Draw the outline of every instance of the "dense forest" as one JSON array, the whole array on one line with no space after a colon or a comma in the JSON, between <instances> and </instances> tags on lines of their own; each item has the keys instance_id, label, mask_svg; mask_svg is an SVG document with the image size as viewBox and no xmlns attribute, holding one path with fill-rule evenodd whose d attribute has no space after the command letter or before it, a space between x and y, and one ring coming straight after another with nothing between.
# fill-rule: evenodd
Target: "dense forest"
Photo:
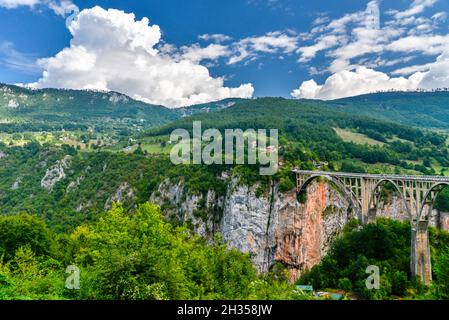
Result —
<instances>
[{"instance_id":1,"label":"dense forest","mask_svg":"<svg viewBox=\"0 0 449 320\"><path fill-rule=\"evenodd\" d=\"M449 103L449 91L437 91L435 92L390 92L369 94L337 100L324 103L327 105L343 111L356 113L389 121L394 121L403 124L425 128L449 129L449 116L447 106Z\"/></svg>"},{"instance_id":2,"label":"dense forest","mask_svg":"<svg viewBox=\"0 0 449 320\"><path fill-rule=\"evenodd\" d=\"M286 281L286 275L281 272L257 275L249 257L235 250L229 250L218 238L212 243L208 243L185 228L176 228L165 221L158 207L148 204L143 204L131 216L121 207L114 207L93 224L82 224L69 234L57 234L50 230L40 218L24 214L0 217L0 295L0 299L86 299L119 300L214 299L304 299L307 297ZM75 264L79 268L80 282L80 290L70 290L65 287L65 266Z\"/></svg>"},{"instance_id":3,"label":"dense forest","mask_svg":"<svg viewBox=\"0 0 449 320\"><path fill-rule=\"evenodd\" d=\"M329 253L321 262L302 276L298 283L312 284L316 288L339 288L349 292L354 292L358 298L367 299L388 299L409 296L415 296L421 299L449 299L449 234L435 229L430 229L430 240L432 255L432 264L434 268L434 276L432 290L426 292L419 282L412 281L410 274L410 222L400 222L384 219L379 219L374 223L361 227L356 220L348 224L340 237L335 240ZM366 269L370 264L380 267L380 290L367 290L365 283L367 277Z\"/></svg>"}]
</instances>

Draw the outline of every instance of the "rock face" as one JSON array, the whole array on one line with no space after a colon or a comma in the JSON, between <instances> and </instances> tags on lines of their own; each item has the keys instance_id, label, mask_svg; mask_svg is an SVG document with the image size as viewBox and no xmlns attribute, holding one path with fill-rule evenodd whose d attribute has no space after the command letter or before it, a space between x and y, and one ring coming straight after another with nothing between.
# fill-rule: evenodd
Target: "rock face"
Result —
<instances>
[{"instance_id":1,"label":"rock face","mask_svg":"<svg viewBox=\"0 0 449 320\"><path fill-rule=\"evenodd\" d=\"M230 247L235 248L242 252L250 252L255 265L261 272L268 268L268 262L265 255L268 251L268 238L269 228L272 216L271 192L269 193L268 198L264 197L258 198L256 194L257 185L250 188L247 186L236 186L237 181L233 180L230 185L224 202L223 213L219 231L222 235L223 239Z\"/></svg>"},{"instance_id":2,"label":"rock face","mask_svg":"<svg viewBox=\"0 0 449 320\"><path fill-rule=\"evenodd\" d=\"M256 197L258 185L250 187L239 184L237 179L226 176L228 183L226 196L217 196L212 190L205 195L188 195L181 180L175 184L166 179L149 200L162 206L169 219L175 219L189 225L200 235L211 238L217 231L222 235L222 239L231 247L250 254L253 262L259 272L266 272L278 261L288 268L292 280L297 279L301 273L319 263L329 250L332 241L349 221L356 217L347 200L337 191L326 183L321 181L312 182L307 189L307 200L303 203L299 203L295 191L284 193L278 192L277 185L270 186L263 196ZM402 201L397 198L392 198L379 206L378 216L404 221L408 219ZM449 214L444 215L434 212L431 224L449 227Z\"/></svg>"},{"instance_id":3,"label":"rock face","mask_svg":"<svg viewBox=\"0 0 449 320\"><path fill-rule=\"evenodd\" d=\"M329 248L331 240L337 235L353 215L348 210L348 203L333 189L323 182L312 183L308 189L307 202L303 204L298 203L295 191L284 194L278 192L276 185L271 186L264 196L256 197L258 185L250 187L238 184L238 180L229 178L228 188L225 196L217 196L212 190L205 195L189 195L186 191L182 181L175 183L165 180L151 197L151 201L163 207L168 219L176 219L191 226L200 235L206 237L212 237L216 232L220 233L223 239L231 248L235 248L242 252L250 253L256 268L261 272L267 272L276 262L280 262L287 266L293 279L297 278L301 272L311 267L320 261Z\"/></svg>"},{"instance_id":4,"label":"rock face","mask_svg":"<svg viewBox=\"0 0 449 320\"><path fill-rule=\"evenodd\" d=\"M48 169L47 170L44 177L42 178L41 183L41 187L45 189L49 192L51 192L55 184L60 181L66 178L66 175L64 169L68 169L71 166L72 156L66 155L62 160L58 160L54 166Z\"/></svg>"},{"instance_id":5,"label":"rock face","mask_svg":"<svg viewBox=\"0 0 449 320\"><path fill-rule=\"evenodd\" d=\"M206 195L190 195L186 192L183 181L174 184L167 178L159 187L157 192L153 193L150 198L150 201L163 207L167 219L180 221L191 226L200 236L207 237L212 235L217 231L217 223L219 219L216 215L223 209L223 197L218 197L214 190L209 190Z\"/></svg>"},{"instance_id":6,"label":"rock face","mask_svg":"<svg viewBox=\"0 0 449 320\"><path fill-rule=\"evenodd\" d=\"M134 190L128 182L123 182L118 188L114 194L109 198L107 200L105 204L104 209L107 210L111 209L113 203L122 203L126 200L133 198L135 196L135 192ZM82 210L81 208L80 211Z\"/></svg>"},{"instance_id":7,"label":"rock face","mask_svg":"<svg viewBox=\"0 0 449 320\"><path fill-rule=\"evenodd\" d=\"M284 194L279 193L276 186L272 186L268 196L257 198L255 194L256 187L239 186L227 195L224 205L224 211L220 231L228 245L243 252L250 252L255 265L260 272L267 272L275 262L280 262L287 266L293 279L297 278L301 272L318 263L328 250L332 239L337 235L352 216L348 210L348 204L339 194L324 183L313 183L308 190L307 203L301 204L297 201L295 192Z\"/></svg>"}]
</instances>

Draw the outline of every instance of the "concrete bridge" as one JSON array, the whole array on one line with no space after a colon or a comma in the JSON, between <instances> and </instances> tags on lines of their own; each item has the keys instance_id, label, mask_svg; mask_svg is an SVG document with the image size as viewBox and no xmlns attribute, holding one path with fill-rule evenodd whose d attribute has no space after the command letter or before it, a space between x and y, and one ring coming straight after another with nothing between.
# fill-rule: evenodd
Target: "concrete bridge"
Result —
<instances>
[{"instance_id":1,"label":"concrete bridge","mask_svg":"<svg viewBox=\"0 0 449 320\"><path fill-rule=\"evenodd\" d=\"M339 191L344 195L363 224L375 221L382 190L387 184L393 185L404 203L412 227L411 242L411 274L420 278L423 284L428 285L432 282L432 274L428 233L428 227L433 205L438 195L449 183L449 177L404 175L388 175L345 173L318 171L309 171L294 169L297 179L297 193L305 192L309 184L320 177L325 178Z\"/></svg>"}]
</instances>

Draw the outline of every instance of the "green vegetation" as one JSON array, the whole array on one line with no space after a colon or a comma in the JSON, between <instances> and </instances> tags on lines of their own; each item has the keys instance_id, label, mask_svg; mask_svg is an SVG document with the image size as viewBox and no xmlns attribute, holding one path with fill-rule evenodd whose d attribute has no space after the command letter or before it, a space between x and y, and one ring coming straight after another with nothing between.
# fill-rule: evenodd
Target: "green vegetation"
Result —
<instances>
[{"instance_id":1,"label":"green vegetation","mask_svg":"<svg viewBox=\"0 0 449 320\"><path fill-rule=\"evenodd\" d=\"M382 146L385 144L382 142L371 138L366 135L362 134L353 131L345 130L340 128L336 128L334 129L338 135L343 141L348 142L352 142L357 144L361 144L376 145Z\"/></svg>"},{"instance_id":2,"label":"green vegetation","mask_svg":"<svg viewBox=\"0 0 449 320\"><path fill-rule=\"evenodd\" d=\"M434 271L434 283L427 291L415 280L410 277L410 224L384 219L378 219L375 223L366 225L362 227L355 221L347 225L343 233L333 242L330 252L321 262L301 277L298 282L302 284L312 284L316 289L337 288L354 294L360 299L392 299L400 297L406 297L412 299L446 299L449 291L449 284L448 280L449 268L447 262L449 258L449 233L431 229L430 238ZM367 290L365 282L368 276L366 270L371 264L380 268L380 290Z\"/></svg>"},{"instance_id":3,"label":"green vegetation","mask_svg":"<svg viewBox=\"0 0 449 320\"><path fill-rule=\"evenodd\" d=\"M0 217L0 230L9 232L5 235L1 232L0 247L4 252L0 261L0 299L103 299L110 300L217 299L305 299L306 297L297 292L294 286L288 284L282 272L258 276L248 256L234 250L229 250L218 238L208 244L202 239L183 228L176 228L165 222L159 208L150 204L143 204L132 214L127 213L122 207L114 207L101 218L97 223L81 225L70 234L55 235L48 230L43 222L32 216L22 215L11 217ZM70 264L74 264L80 268L80 290L70 290L65 288L65 267ZM12 240L17 241L14 245L8 245Z\"/></svg>"},{"instance_id":4,"label":"green vegetation","mask_svg":"<svg viewBox=\"0 0 449 320\"><path fill-rule=\"evenodd\" d=\"M161 106L157 106L134 100L127 96L116 92L108 92L81 90L50 89L32 90L12 85L0 84L0 132L8 133L54 131L91 131L116 134L122 136L126 136L137 131L164 124L184 116L202 112L210 112L227 108L239 99L229 99L214 103L214 102L181 109L169 109Z\"/></svg>"},{"instance_id":5,"label":"green vegetation","mask_svg":"<svg viewBox=\"0 0 449 320\"><path fill-rule=\"evenodd\" d=\"M218 237L207 241L195 235L174 216L164 221L166 210L147 203L163 181L182 182L188 194L203 195L194 218L220 220L219 212L206 210L204 198L210 190L224 197L229 179L222 179L223 174L238 178L240 184L257 185L257 197L267 196L269 188L277 186L280 192L290 192L295 186L294 167L353 172L445 175L449 169L448 138L446 134L449 113L445 108L449 95L445 93L425 94L384 94L352 98L333 102L297 101L274 98L247 100L234 99L174 110L138 102L118 93L66 90L32 90L0 84L0 264L0 299L304 299L288 282L285 270L277 265L269 274L258 276L248 256L227 248ZM342 289L367 299L404 297L417 298L449 298L449 239L446 233L431 230L434 285L426 291L412 280L409 273L410 245L410 225L380 219L376 224L361 227L352 223L335 242L329 255L301 279L301 283L311 283L316 288ZM279 171L274 177L260 177L258 165L174 166L169 159L169 136L173 129L182 128L191 130L193 120L201 120L203 129L280 129ZM381 267L382 291L365 291L366 268L370 263ZM81 270L81 291L65 290L65 267L75 263ZM449 212L449 189L437 198L437 209ZM302 193L297 199L303 204L307 199ZM415 127L440 128L438 132Z\"/></svg>"},{"instance_id":6,"label":"green vegetation","mask_svg":"<svg viewBox=\"0 0 449 320\"><path fill-rule=\"evenodd\" d=\"M335 109L350 113L357 114L388 121L393 121L402 124L424 128L430 128L449 129L449 113L447 107L449 100L449 92L389 92L387 93L380 93L370 94L353 97L327 102L318 102ZM314 101L310 103L318 103Z\"/></svg>"},{"instance_id":7,"label":"green vegetation","mask_svg":"<svg viewBox=\"0 0 449 320\"><path fill-rule=\"evenodd\" d=\"M415 128L338 112L330 112L327 107L311 106L290 100L268 98L262 99L237 101L232 107L215 109L215 113L201 113L186 117L160 128L121 138L115 134L77 131L42 133L20 133L12 145L0 144L0 152L5 155L0 158L0 213L9 214L25 212L43 217L52 228L59 231L67 231L86 221L95 221L110 205L114 195L125 186L124 195L130 195L120 199L128 210L148 200L159 184L167 178L184 182L189 193L205 194L211 189L223 194L226 186L220 178L222 171L231 171L240 177L240 183L251 185L259 183L258 196L264 195L273 182L279 183L279 191L284 192L294 189L295 183L291 168L316 169L315 164L325 160L329 165L321 169L377 173L439 174L449 167L449 156L445 135L425 132ZM169 147L168 143L169 135L174 128L183 127L191 130L193 120L202 120L203 129L215 127L221 130L228 128L278 128L280 132L280 170L274 177L260 177L257 166L173 166L168 159ZM41 184L45 174L67 155L71 155L70 165L64 168L64 178L56 181L50 190L44 189ZM383 145L372 145L343 141L333 128L343 128L344 132L382 140ZM437 202L437 208L449 208L449 193L444 192ZM54 91L62 96L77 93L90 97L104 93ZM35 91L37 95L49 95L51 91ZM13 139L13 134L8 134L8 141ZM280 112L273 113L273 108Z\"/></svg>"}]
</instances>

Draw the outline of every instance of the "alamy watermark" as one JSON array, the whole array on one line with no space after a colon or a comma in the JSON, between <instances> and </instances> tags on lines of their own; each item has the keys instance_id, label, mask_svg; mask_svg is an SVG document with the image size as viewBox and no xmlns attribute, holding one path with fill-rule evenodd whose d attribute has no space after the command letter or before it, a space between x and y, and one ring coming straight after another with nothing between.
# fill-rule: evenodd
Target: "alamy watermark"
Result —
<instances>
[{"instance_id":1,"label":"alamy watermark","mask_svg":"<svg viewBox=\"0 0 449 320\"><path fill-rule=\"evenodd\" d=\"M173 164L195 164L199 165L226 164L230 165L235 164L261 165L259 171L260 175L274 175L278 170L278 150L279 146L277 129L270 129L268 134L268 129L248 129L244 131L241 129L228 129L224 130L224 137L218 129L208 129L202 132L202 125L200 121L193 121L192 138L188 130L182 129L177 129L172 132L170 138L170 144L175 143L170 152L170 158Z\"/></svg>"},{"instance_id":2,"label":"alamy watermark","mask_svg":"<svg viewBox=\"0 0 449 320\"><path fill-rule=\"evenodd\" d=\"M70 275L66 278L66 288L70 290L79 290L80 288L80 270L77 266L73 265L69 265L66 269L66 273Z\"/></svg>"},{"instance_id":3,"label":"alamy watermark","mask_svg":"<svg viewBox=\"0 0 449 320\"><path fill-rule=\"evenodd\" d=\"M368 290L374 290L372 289L379 290L380 288L380 271L379 267L374 265L367 266L366 273L371 275L366 279L365 283Z\"/></svg>"}]
</instances>

